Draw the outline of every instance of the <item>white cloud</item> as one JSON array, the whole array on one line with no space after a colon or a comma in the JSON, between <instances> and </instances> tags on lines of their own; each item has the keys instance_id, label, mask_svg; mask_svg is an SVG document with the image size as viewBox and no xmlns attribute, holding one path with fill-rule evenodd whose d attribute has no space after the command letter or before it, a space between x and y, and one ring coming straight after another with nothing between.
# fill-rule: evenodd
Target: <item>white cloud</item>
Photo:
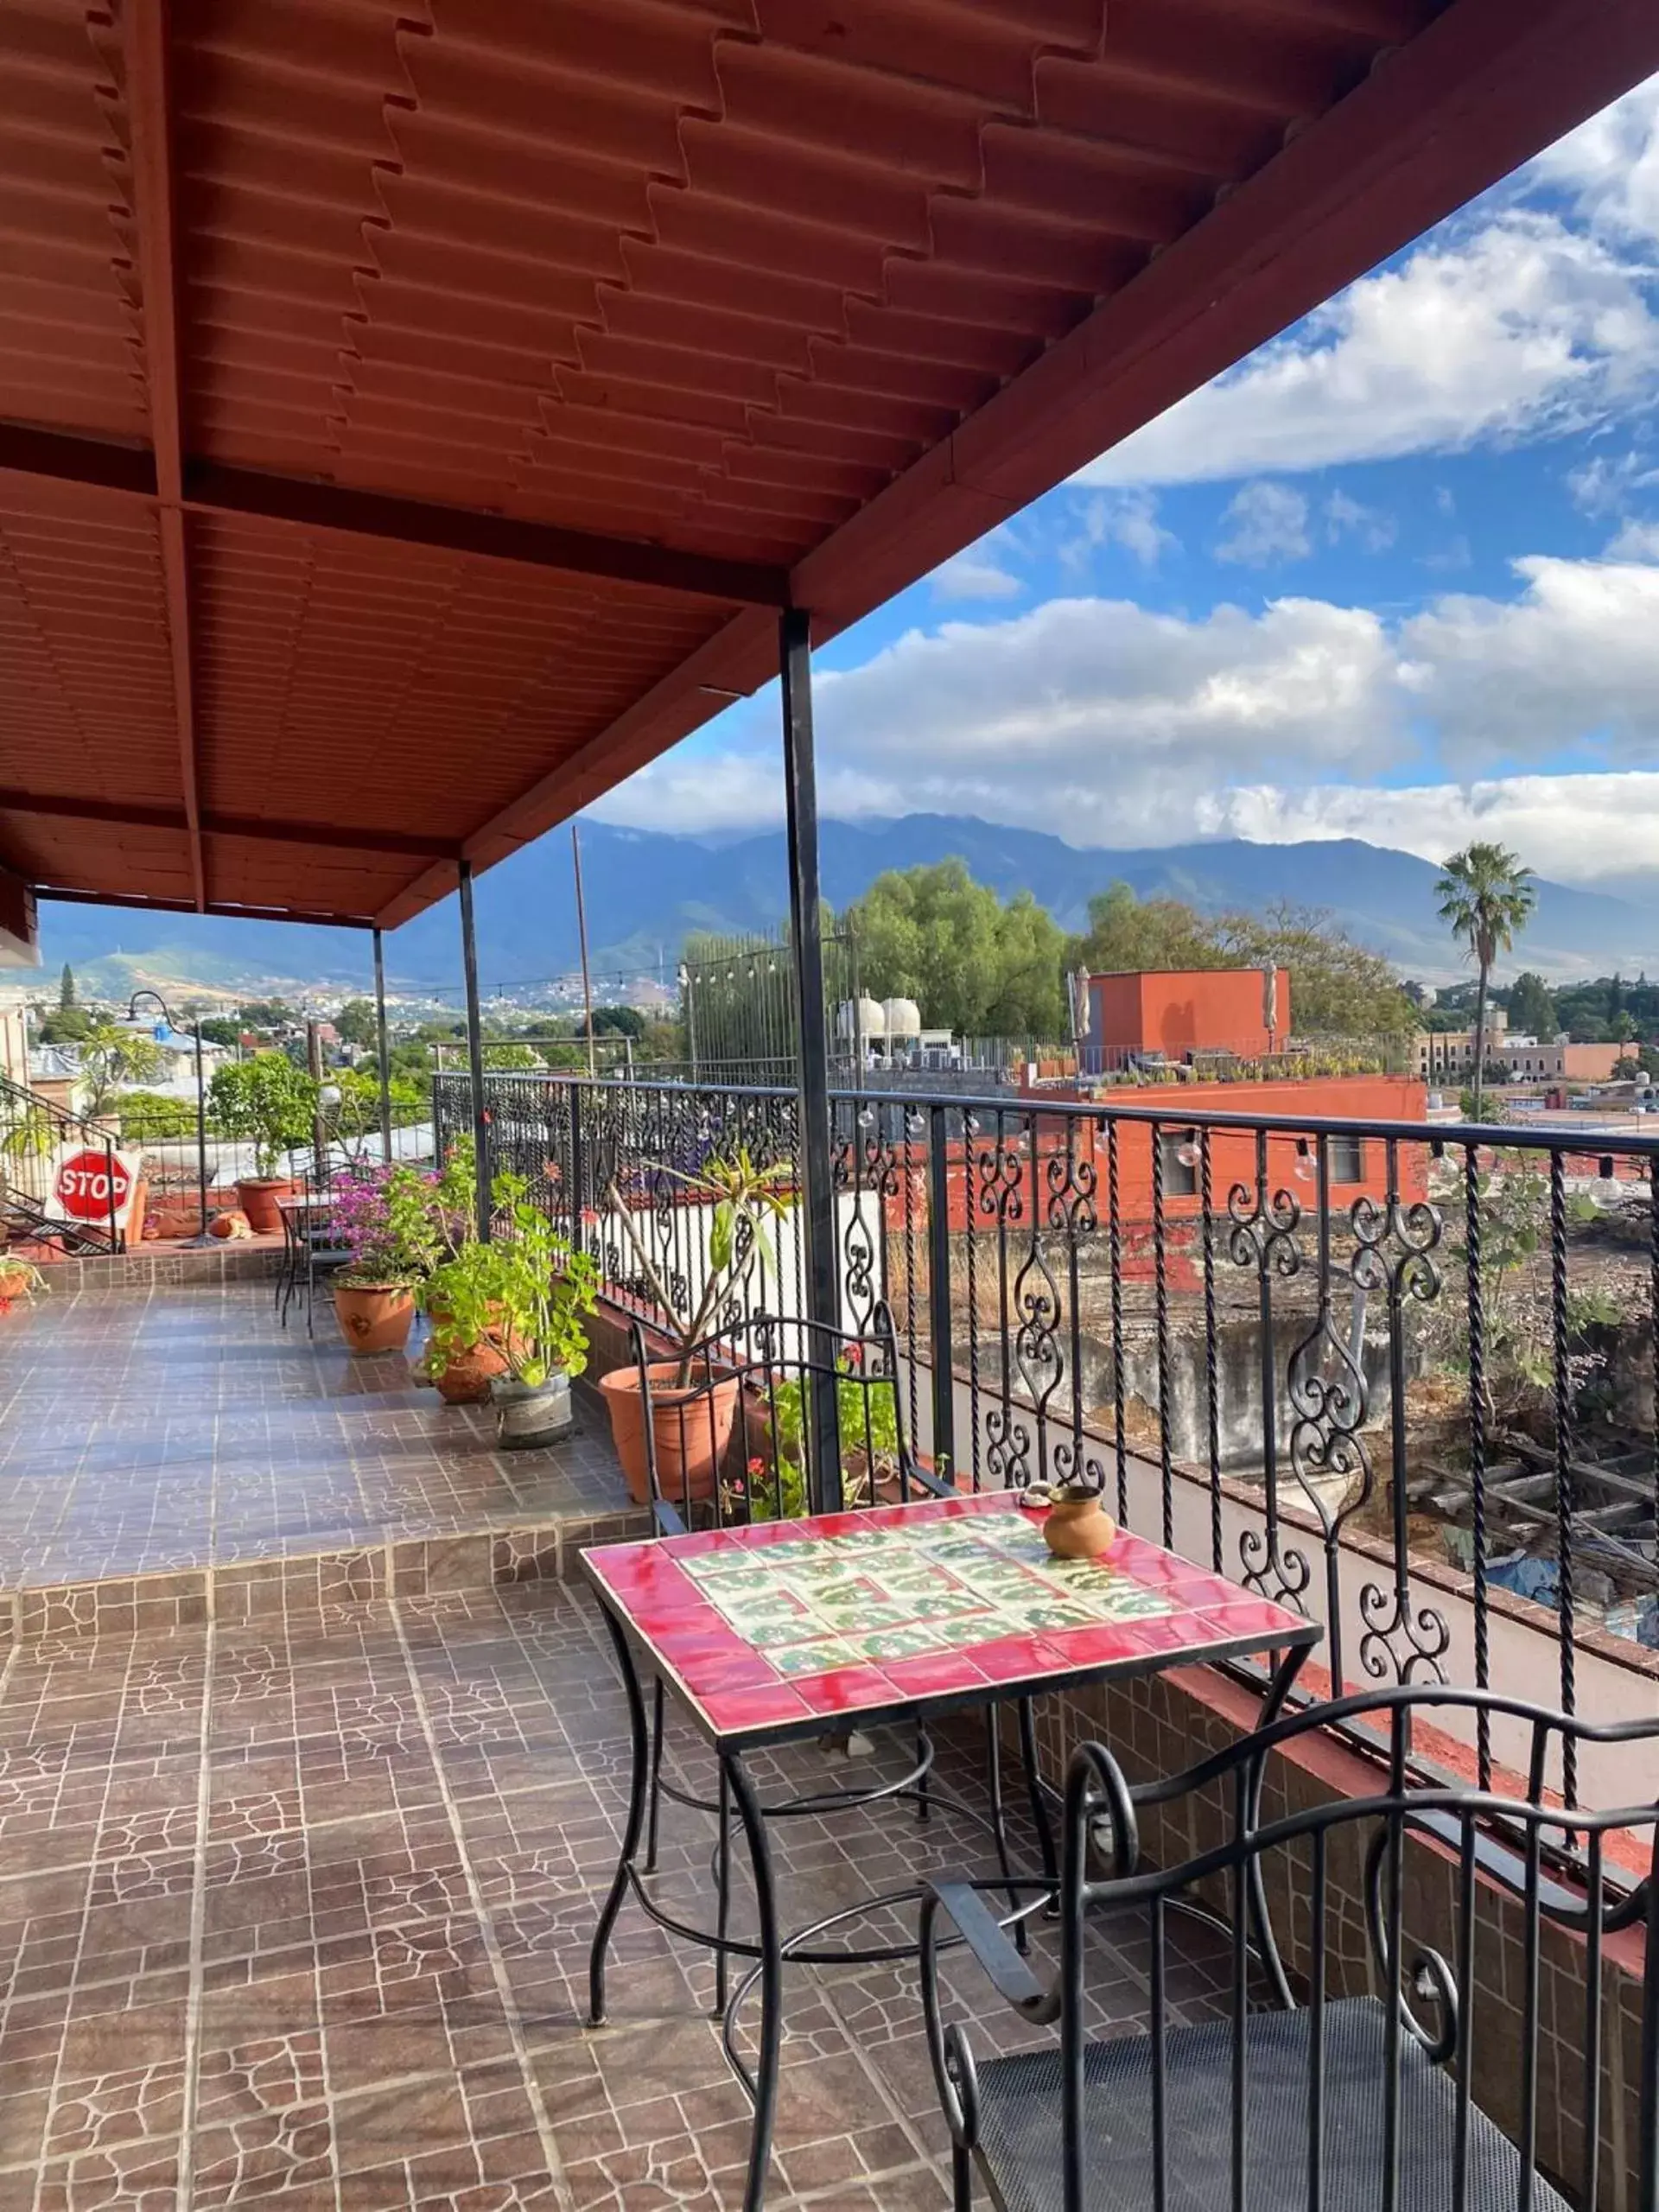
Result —
<instances>
[{"instance_id":1,"label":"white cloud","mask_svg":"<svg viewBox=\"0 0 1659 2212\"><path fill-rule=\"evenodd\" d=\"M1266 472L1289 473L1563 433L1601 420L1616 400L1649 385L1659 366L1659 330L1643 293L1643 276L1611 246L1550 214L1513 209L1471 233L1440 234L1397 266L1370 275L1237 368L1191 395L1080 472L1080 481L1103 486L1216 480Z\"/></svg>"},{"instance_id":2,"label":"white cloud","mask_svg":"<svg viewBox=\"0 0 1659 2212\"><path fill-rule=\"evenodd\" d=\"M990 533L943 563L928 580L935 601L1002 601L1020 595L1026 587L1000 557L1001 547L1007 542L1001 529Z\"/></svg>"},{"instance_id":3,"label":"white cloud","mask_svg":"<svg viewBox=\"0 0 1659 2212\"><path fill-rule=\"evenodd\" d=\"M1116 493L1096 495L1085 503L1075 534L1063 541L1058 548L1060 561L1074 574L1086 574L1092 554L1102 546L1119 546L1148 569L1155 568L1165 552L1179 550L1179 540L1157 520L1158 501L1149 491L1133 489Z\"/></svg>"},{"instance_id":4,"label":"white cloud","mask_svg":"<svg viewBox=\"0 0 1659 2212\"><path fill-rule=\"evenodd\" d=\"M1592 743L1603 761L1637 766L1659 756L1659 566L1624 560L1581 562L1531 556L1512 564L1526 588L1514 601L1449 594L1401 626L1399 678L1413 702L1438 728L1445 757L1464 772L1554 755L1567 747Z\"/></svg>"},{"instance_id":5,"label":"white cloud","mask_svg":"<svg viewBox=\"0 0 1659 2212\"><path fill-rule=\"evenodd\" d=\"M1244 485L1230 501L1222 518L1228 532L1214 548L1217 559L1255 567L1306 557L1313 549L1308 531L1308 504L1300 493L1285 486L1260 480Z\"/></svg>"},{"instance_id":6,"label":"white cloud","mask_svg":"<svg viewBox=\"0 0 1659 2212\"><path fill-rule=\"evenodd\" d=\"M1520 589L1508 601L1449 592L1403 621L1306 597L1281 597L1255 614L1227 606L1192 619L1093 597L1061 598L1014 616L912 630L858 667L818 677L823 810L844 817L935 810L1058 831L1077 844L1155 845L1204 835L1366 836L1436 856L1484 824L1546 873L1584 881L1655 868L1659 849L1659 531L1649 560L1530 558L1515 564ZM695 831L776 822L783 802L771 730L757 747L671 754L602 804L609 818Z\"/></svg>"},{"instance_id":7,"label":"white cloud","mask_svg":"<svg viewBox=\"0 0 1659 2212\"><path fill-rule=\"evenodd\" d=\"M1608 559L1659 562L1659 523L1627 518L1605 550Z\"/></svg>"},{"instance_id":8,"label":"white cloud","mask_svg":"<svg viewBox=\"0 0 1659 2212\"><path fill-rule=\"evenodd\" d=\"M1652 873L1659 844L1659 772L1516 776L1464 785L1442 784L1382 789L1325 785L1296 791L1270 785L1244 786L1220 795L1202 811L1205 834L1237 836L1267 843L1353 836L1437 861L1477 836L1517 849L1541 875L1582 885Z\"/></svg>"},{"instance_id":9,"label":"white cloud","mask_svg":"<svg viewBox=\"0 0 1659 2212\"><path fill-rule=\"evenodd\" d=\"M1659 240L1659 76L1649 79L1595 116L1535 161L1529 176L1568 193L1582 213L1599 229L1641 240Z\"/></svg>"},{"instance_id":10,"label":"white cloud","mask_svg":"<svg viewBox=\"0 0 1659 2212\"><path fill-rule=\"evenodd\" d=\"M1339 490L1331 493L1323 507L1327 540L1333 544L1351 536L1368 552L1380 553L1393 545L1398 531L1394 518L1382 511L1367 505Z\"/></svg>"}]
</instances>

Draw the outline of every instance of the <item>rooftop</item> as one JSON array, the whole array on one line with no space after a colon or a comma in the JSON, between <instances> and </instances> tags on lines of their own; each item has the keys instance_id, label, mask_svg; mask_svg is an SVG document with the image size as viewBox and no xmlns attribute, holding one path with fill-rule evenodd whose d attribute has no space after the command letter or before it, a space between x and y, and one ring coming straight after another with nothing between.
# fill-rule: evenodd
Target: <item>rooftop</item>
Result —
<instances>
[{"instance_id":1,"label":"rooftop","mask_svg":"<svg viewBox=\"0 0 1659 2212\"><path fill-rule=\"evenodd\" d=\"M67 895L394 925L572 812L777 671L779 610L804 609L820 641L869 612L1659 67L1659 18L1631 0L850 0L830 16L782 0L584 0L397 13L331 0L275 10L247 0L118 0L107 10L23 0L0 44L0 98L10 119L0 185L9 286L0 326L0 671L18 711L0 737L0 859L23 880Z\"/></svg>"}]
</instances>

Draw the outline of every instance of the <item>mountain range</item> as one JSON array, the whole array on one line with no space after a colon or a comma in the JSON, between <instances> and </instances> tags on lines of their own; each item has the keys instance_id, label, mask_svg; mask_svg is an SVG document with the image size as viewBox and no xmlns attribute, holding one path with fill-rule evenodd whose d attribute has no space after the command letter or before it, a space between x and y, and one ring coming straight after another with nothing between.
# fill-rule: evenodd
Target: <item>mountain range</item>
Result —
<instances>
[{"instance_id":1,"label":"mountain range","mask_svg":"<svg viewBox=\"0 0 1659 2212\"><path fill-rule=\"evenodd\" d=\"M1446 982L1464 973L1435 914L1435 867L1411 855L1350 840L1271 845L1230 840L1135 851L1076 848L1051 835L988 823L971 817L913 815L890 821L826 822L820 826L823 889L832 906L843 907L884 870L957 856L1002 896L1028 888L1068 931L1084 925L1088 899L1120 880L1142 896L1174 895L1206 912L1262 908L1281 899L1328 910L1356 939L1389 957L1406 974ZM777 928L788 901L782 830L729 839L690 837L588 821L582 825L584 883L596 992L622 974L661 973L671 985L680 945L690 931L768 931ZM250 988L365 981L369 947L359 932L207 917L144 917L127 910L43 906L43 962L49 972L67 959L92 988L111 993L156 980ZM579 957L569 842L550 836L479 878L476 897L480 970L487 991L568 974ZM1646 904L1540 880L1537 909L1516 962L1556 978L1659 967L1659 919ZM461 978L456 904L451 899L416 918L386 940L387 972L393 988L453 990Z\"/></svg>"}]
</instances>

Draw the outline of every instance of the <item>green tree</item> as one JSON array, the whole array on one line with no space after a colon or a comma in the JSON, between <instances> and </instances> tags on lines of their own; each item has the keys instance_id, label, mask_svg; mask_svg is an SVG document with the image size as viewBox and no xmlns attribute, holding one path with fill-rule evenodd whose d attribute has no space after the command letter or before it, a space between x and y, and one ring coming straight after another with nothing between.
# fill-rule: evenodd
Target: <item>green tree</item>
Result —
<instances>
[{"instance_id":1,"label":"green tree","mask_svg":"<svg viewBox=\"0 0 1659 2212\"><path fill-rule=\"evenodd\" d=\"M1090 902L1090 929L1068 948L1068 964L1098 973L1281 966L1290 973L1290 1018L1298 1034L1379 1037L1403 1034L1420 1020L1387 959L1354 943L1326 912L1284 901L1261 914L1237 912L1211 918L1174 898L1139 899L1128 886L1119 881Z\"/></svg>"},{"instance_id":2,"label":"green tree","mask_svg":"<svg viewBox=\"0 0 1659 2212\"><path fill-rule=\"evenodd\" d=\"M242 1025L232 1016L219 1015L204 1018L200 1025L203 1041L227 1047L234 1047L239 1043L242 1033Z\"/></svg>"},{"instance_id":3,"label":"green tree","mask_svg":"<svg viewBox=\"0 0 1659 2212\"><path fill-rule=\"evenodd\" d=\"M1516 980L1508 995L1507 1007L1511 1028L1522 1034L1537 1035L1543 1042L1552 1039L1559 1026L1554 996L1538 973L1524 970Z\"/></svg>"},{"instance_id":4,"label":"green tree","mask_svg":"<svg viewBox=\"0 0 1659 2212\"><path fill-rule=\"evenodd\" d=\"M1089 930L1071 942L1065 957L1068 968L1084 967L1091 974L1135 973L1174 969L1210 969L1229 964L1213 923L1190 906L1173 898L1139 899L1131 887L1119 880L1089 901Z\"/></svg>"},{"instance_id":5,"label":"green tree","mask_svg":"<svg viewBox=\"0 0 1659 2212\"><path fill-rule=\"evenodd\" d=\"M361 1049L372 1048L378 1041L378 1020L374 1003L367 999L359 997L346 1001L334 1017L334 1026L341 1041Z\"/></svg>"},{"instance_id":6,"label":"green tree","mask_svg":"<svg viewBox=\"0 0 1659 2212\"><path fill-rule=\"evenodd\" d=\"M1217 930L1230 965L1286 968L1290 978L1290 1018L1296 1033L1302 1036L1388 1037L1405 1035L1416 1027L1416 1017L1389 961L1353 942L1326 912L1281 901L1261 915L1238 913L1222 917Z\"/></svg>"},{"instance_id":7,"label":"green tree","mask_svg":"<svg viewBox=\"0 0 1659 2212\"><path fill-rule=\"evenodd\" d=\"M67 1010L75 1007L78 1002L75 980L71 964L67 961L63 965L60 976L58 1003L60 1010Z\"/></svg>"},{"instance_id":8,"label":"green tree","mask_svg":"<svg viewBox=\"0 0 1659 2212\"><path fill-rule=\"evenodd\" d=\"M1476 1118L1480 1115L1484 1084L1487 1009L1491 969L1498 953L1510 950L1535 908L1536 894L1530 871L1501 844L1476 842L1446 861L1437 887L1440 916L1477 964L1478 973L1472 1085Z\"/></svg>"},{"instance_id":9,"label":"green tree","mask_svg":"<svg viewBox=\"0 0 1659 2212\"><path fill-rule=\"evenodd\" d=\"M86 1112L94 1116L103 1114L121 1086L152 1084L162 1071L163 1057L160 1047L151 1037L122 1027L108 1019L93 1021L81 1043L80 1064L86 1087Z\"/></svg>"},{"instance_id":10,"label":"green tree","mask_svg":"<svg viewBox=\"0 0 1659 2212\"><path fill-rule=\"evenodd\" d=\"M1020 893L1004 907L994 890L976 881L960 858L883 874L853 906L848 918L856 936L863 988L876 997L901 996L916 1001L928 1026L949 1028L957 1034L1053 1038L1064 1033L1060 980L1064 939L1057 925L1028 893Z\"/></svg>"},{"instance_id":11,"label":"green tree","mask_svg":"<svg viewBox=\"0 0 1659 2212\"><path fill-rule=\"evenodd\" d=\"M274 999L247 1002L238 1008L242 1027L257 1033L266 1033L293 1026L302 1019L284 1000Z\"/></svg>"},{"instance_id":12,"label":"green tree","mask_svg":"<svg viewBox=\"0 0 1659 2212\"><path fill-rule=\"evenodd\" d=\"M216 1127L227 1137L253 1144L257 1177L274 1176L283 1154L310 1141L317 1103L318 1085L282 1052L261 1052L238 1064L222 1068L213 1076L209 1090L209 1106Z\"/></svg>"},{"instance_id":13,"label":"green tree","mask_svg":"<svg viewBox=\"0 0 1659 2212\"><path fill-rule=\"evenodd\" d=\"M77 1005L66 1009L54 1009L41 1016L35 1027L40 1042L49 1044L79 1043L86 1039L93 1027L93 1018L85 1007Z\"/></svg>"}]
</instances>

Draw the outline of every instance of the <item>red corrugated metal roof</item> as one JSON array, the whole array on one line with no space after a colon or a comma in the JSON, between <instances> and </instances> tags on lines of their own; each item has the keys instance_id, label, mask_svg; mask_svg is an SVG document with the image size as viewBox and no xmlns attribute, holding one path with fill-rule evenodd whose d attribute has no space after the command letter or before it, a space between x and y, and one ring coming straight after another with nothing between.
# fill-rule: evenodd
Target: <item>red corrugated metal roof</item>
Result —
<instances>
[{"instance_id":1,"label":"red corrugated metal roof","mask_svg":"<svg viewBox=\"0 0 1659 2212\"><path fill-rule=\"evenodd\" d=\"M591 798L772 671L777 607L791 597L827 635L934 564L1659 63L1659 13L1648 0L3 0L0 49L0 857L44 885L135 897L401 919L450 886L460 852L484 866Z\"/></svg>"}]
</instances>

